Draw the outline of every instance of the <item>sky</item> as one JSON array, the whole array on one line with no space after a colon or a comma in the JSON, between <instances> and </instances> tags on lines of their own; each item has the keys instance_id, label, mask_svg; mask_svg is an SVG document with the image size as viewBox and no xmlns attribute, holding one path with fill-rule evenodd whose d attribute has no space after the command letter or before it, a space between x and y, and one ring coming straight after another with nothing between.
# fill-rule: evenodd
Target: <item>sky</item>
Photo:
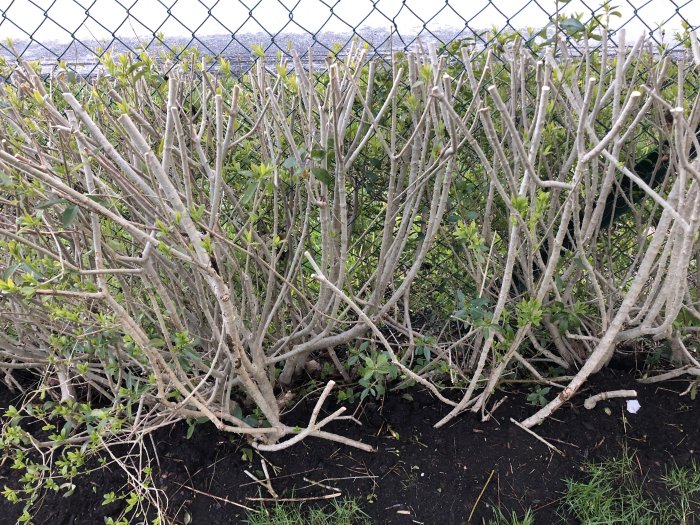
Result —
<instances>
[{"instance_id":1,"label":"sky","mask_svg":"<svg viewBox=\"0 0 700 525\"><path fill-rule=\"evenodd\" d=\"M413 0L0 0L0 38L27 39L30 34L36 41L69 41L73 38L103 40L113 33L123 37L144 37L160 32L166 36L199 36L236 33L257 33L264 29L273 34L282 31L299 33L325 31L348 33L355 27L370 27L389 30L395 25L400 33L407 34L421 30L425 21L428 29L463 28L467 20L471 28L503 27L508 21L515 28L542 27L548 22L548 14L555 11L556 0ZM622 16L612 22L613 28L624 23L630 36L657 29L662 24L668 35L681 28L681 16L696 26L700 23L700 0L611 0ZM562 13L588 12L601 4L603 0L572 0L562 7Z\"/></svg>"}]
</instances>

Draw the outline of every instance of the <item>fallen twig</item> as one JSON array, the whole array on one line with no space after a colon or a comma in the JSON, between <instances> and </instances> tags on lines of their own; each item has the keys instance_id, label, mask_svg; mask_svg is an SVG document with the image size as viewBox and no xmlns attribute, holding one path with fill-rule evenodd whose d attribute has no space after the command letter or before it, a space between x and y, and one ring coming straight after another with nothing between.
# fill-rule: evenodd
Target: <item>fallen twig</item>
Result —
<instances>
[{"instance_id":1,"label":"fallen twig","mask_svg":"<svg viewBox=\"0 0 700 525\"><path fill-rule=\"evenodd\" d=\"M278 498L278 494L276 492L272 487L268 477L266 480L260 480L248 470L244 470L244 474L266 489L270 495L274 498Z\"/></svg>"},{"instance_id":2,"label":"fallen twig","mask_svg":"<svg viewBox=\"0 0 700 525\"><path fill-rule=\"evenodd\" d=\"M195 493L203 495L224 503L230 504L249 511L254 512L256 509L251 508L242 504L235 502L223 497L216 496L212 494L199 490L186 484L178 483L182 488L185 488Z\"/></svg>"},{"instance_id":3,"label":"fallen twig","mask_svg":"<svg viewBox=\"0 0 700 525\"><path fill-rule=\"evenodd\" d=\"M251 497L245 498L250 501L267 502L302 502L318 500L323 500L332 499L340 496L343 494L340 492L334 493L322 496L307 497L301 498L273 498Z\"/></svg>"},{"instance_id":4,"label":"fallen twig","mask_svg":"<svg viewBox=\"0 0 700 525\"><path fill-rule=\"evenodd\" d=\"M535 432L524 426L520 423L512 418L510 418L510 421L520 428L525 431L544 444L552 450L565 457L565 455L562 451L537 434Z\"/></svg>"},{"instance_id":5,"label":"fallen twig","mask_svg":"<svg viewBox=\"0 0 700 525\"><path fill-rule=\"evenodd\" d=\"M494 474L495 470L492 470L488 478L481 491L474 504L468 517L467 522L470 523L474 513L482 497L492 478Z\"/></svg>"},{"instance_id":6,"label":"fallen twig","mask_svg":"<svg viewBox=\"0 0 700 525\"><path fill-rule=\"evenodd\" d=\"M649 384L666 381L678 377L688 374L691 375L700 376L700 368L686 366L665 373L650 377L638 379L637 381L640 383Z\"/></svg>"},{"instance_id":7,"label":"fallen twig","mask_svg":"<svg viewBox=\"0 0 700 525\"><path fill-rule=\"evenodd\" d=\"M604 392L591 396L584 401L584 407L589 410L593 409L599 401L615 398L637 397L637 392L634 390L618 390L612 391Z\"/></svg>"},{"instance_id":8,"label":"fallen twig","mask_svg":"<svg viewBox=\"0 0 700 525\"><path fill-rule=\"evenodd\" d=\"M310 478L303 477L302 479L308 483L313 486L319 486L323 488L327 489L331 491L336 491L341 492L338 488L323 484L323 483L309 479Z\"/></svg>"}]
</instances>

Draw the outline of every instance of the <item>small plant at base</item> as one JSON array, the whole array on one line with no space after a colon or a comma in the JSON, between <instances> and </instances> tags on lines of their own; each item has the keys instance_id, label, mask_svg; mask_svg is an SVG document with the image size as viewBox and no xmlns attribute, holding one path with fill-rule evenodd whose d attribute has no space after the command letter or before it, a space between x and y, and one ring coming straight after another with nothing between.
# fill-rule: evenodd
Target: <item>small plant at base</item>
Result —
<instances>
[{"instance_id":1,"label":"small plant at base","mask_svg":"<svg viewBox=\"0 0 700 525\"><path fill-rule=\"evenodd\" d=\"M395 364L391 362L391 358L387 352L378 352L373 350L368 354L369 342L365 341L355 350L353 350L351 355L348 359L348 365L351 367L356 366L360 378L358 383L362 388L358 399L363 400L369 395L378 398L385 394L387 382L397 379L399 372L398 368ZM339 398L342 394L343 399L354 399L354 394L350 395L347 391L340 391Z\"/></svg>"},{"instance_id":2,"label":"small plant at base","mask_svg":"<svg viewBox=\"0 0 700 525\"><path fill-rule=\"evenodd\" d=\"M548 403L546 396L550 391L552 387L543 387L540 385L538 385L528 394L527 399L528 403L535 406L544 406Z\"/></svg>"},{"instance_id":3,"label":"small plant at base","mask_svg":"<svg viewBox=\"0 0 700 525\"><path fill-rule=\"evenodd\" d=\"M385 352L375 353L370 356L362 356L363 364L360 370L362 376L358 383L364 388L360 394L360 400L362 400L370 394L376 398L383 396L386 390L386 385L387 381L396 379L399 372L397 366L390 361L389 355Z\"/></svg>"},{"instance_id":4,"label":"small plant at base","mask_svg":"<svg viewBox=\"0 0 700 525\"><path fill-rule=\"evenodd\" d=\"M125 492L117 493L113 491L103 494L103 505L119 502L124 503L118 518L110 518L114 524L128 523L128 518L132 519L147 515L150 508L157 508L161 503L158 490L153 488L151 467L141 465L137 468L129 464L122 458L113 457L111 462L103 452L114 440L114 433L122 427L126 409L121 405L111 408L95 408L89 404L70 401L58 402L49 399L40 404L36 399L17 407L10 405L3 414L3 426L0 430L0 448L12 462L10 468L18 472L16 478L19 483L13 486L3 485L2 496L11 503L23 505L22 513L16 521L23 523L33 523L33 515L46 492L60 493L64 497L72 496L81 478L116 463L122 468L132 470L130 489ZM36 448L43 434L34 434L23 427L38 428L49 438L52 448L52 454L36 454ZM42 400L44 394L38 394L38 401ZM158 523L161 517L156 517L154 523Z\"/></svg>"}]
</instances>

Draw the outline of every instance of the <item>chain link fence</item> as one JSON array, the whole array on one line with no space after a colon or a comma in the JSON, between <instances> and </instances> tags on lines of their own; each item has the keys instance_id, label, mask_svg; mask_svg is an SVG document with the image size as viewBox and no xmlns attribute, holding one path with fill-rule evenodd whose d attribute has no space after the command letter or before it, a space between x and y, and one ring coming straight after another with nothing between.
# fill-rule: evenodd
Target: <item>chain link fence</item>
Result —
<instances>
[{"instance_id":1,"label":"chain link fence","mask_svg":"<svg viewBox=\"0 0 700 525\"><path fill-rule=\"evenodd\" d=\"M121 51L142 49L180 51L192 45L206 54L224 57L245 67L257 45L270 55L287 54L294 48L301 54L312 52L321 59L331 50L342 51L352 39L359 38L375 53L384 54L391 50L410 48L418 42L435 41L448 44L458 39L470 39L483 47L503 32L516 31L535 33L557 18L576 17L584 24L610 19L613 29L628 28L631 33L647 32L656 43L682 44L676 33L693 26L693 12L700 8L699 0L618 0L602 5L600 0L433 0L55 0L0 0L0 54L7 59L39 60L48 67L58 61L66 62L77 71L87 75L93 73L102 54L110 50Z\"/></svg>"}]
</instances>

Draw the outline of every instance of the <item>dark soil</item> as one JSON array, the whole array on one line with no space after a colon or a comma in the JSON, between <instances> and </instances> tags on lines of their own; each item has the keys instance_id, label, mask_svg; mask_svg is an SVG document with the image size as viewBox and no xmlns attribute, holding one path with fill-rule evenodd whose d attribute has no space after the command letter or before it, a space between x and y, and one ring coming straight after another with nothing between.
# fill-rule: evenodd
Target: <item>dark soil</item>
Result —
<instances>
[{"instance_id":1,"label":"dark soil","mask_svg":"<svg viewBox=\"0 0 700 525\"><path fill-rule=\"evenodd\" d=\"M624 446L636 454L640 470L647 480L659 479L670 464L686 465L698 457L700 438L699 403L678 395L688 383L638 384L628 372L608 370L592 378L583 391L535 431L565 453L561 456L509 421L520 420L534 412L522 392L499 392L498 397L508 396L487 423L469 411L438 431L431 427L448 409L425 392L412 391L413 401L389 394L383 403L365 403L354 411L362 426L343 421L328 429L370 443L379 450L369 454L312 437L286 451L264 454L270 466L273 487L281 497L307 498L317 502L336 491L304 481L308 479L336 489L345 497L354 497L376 524L466 524L476 504L470 524L480 524L492 517L492 506L521 513L532 506L538 524L564 523L557 513L565 478L581 478L584 463L619 456ZM169 498L172 511L182 518L187 511L194 524L244 524L245 510L224 500L258 509L260 502L249 500L270 495L243 473L260 471L260 455L248 462L247 445L240 439L219 433L210 425L199 425L190 440L186 439L187 424L159 430L154 436L161 467L155 476ZM121 471L105 469L80 480L77 492L69 498L51 494L42 502L34 524L102 524L105 515L118 514L118 504L102 506L104 492L122 490L125 480ZM621 388L636 388L642 408L635 416L625 411L625 400L618 399L601 402L590 412L582 406L587 395ZM0 523L14 523L21 509L0 498ZM303 424L311 411L314 399L300 403L288 419ZM0 472L0 485L17 486L17 476L6 461ZM2 407L10 403L12 396L4 387L0 391Z\"/></svg>"}]
</instances>

